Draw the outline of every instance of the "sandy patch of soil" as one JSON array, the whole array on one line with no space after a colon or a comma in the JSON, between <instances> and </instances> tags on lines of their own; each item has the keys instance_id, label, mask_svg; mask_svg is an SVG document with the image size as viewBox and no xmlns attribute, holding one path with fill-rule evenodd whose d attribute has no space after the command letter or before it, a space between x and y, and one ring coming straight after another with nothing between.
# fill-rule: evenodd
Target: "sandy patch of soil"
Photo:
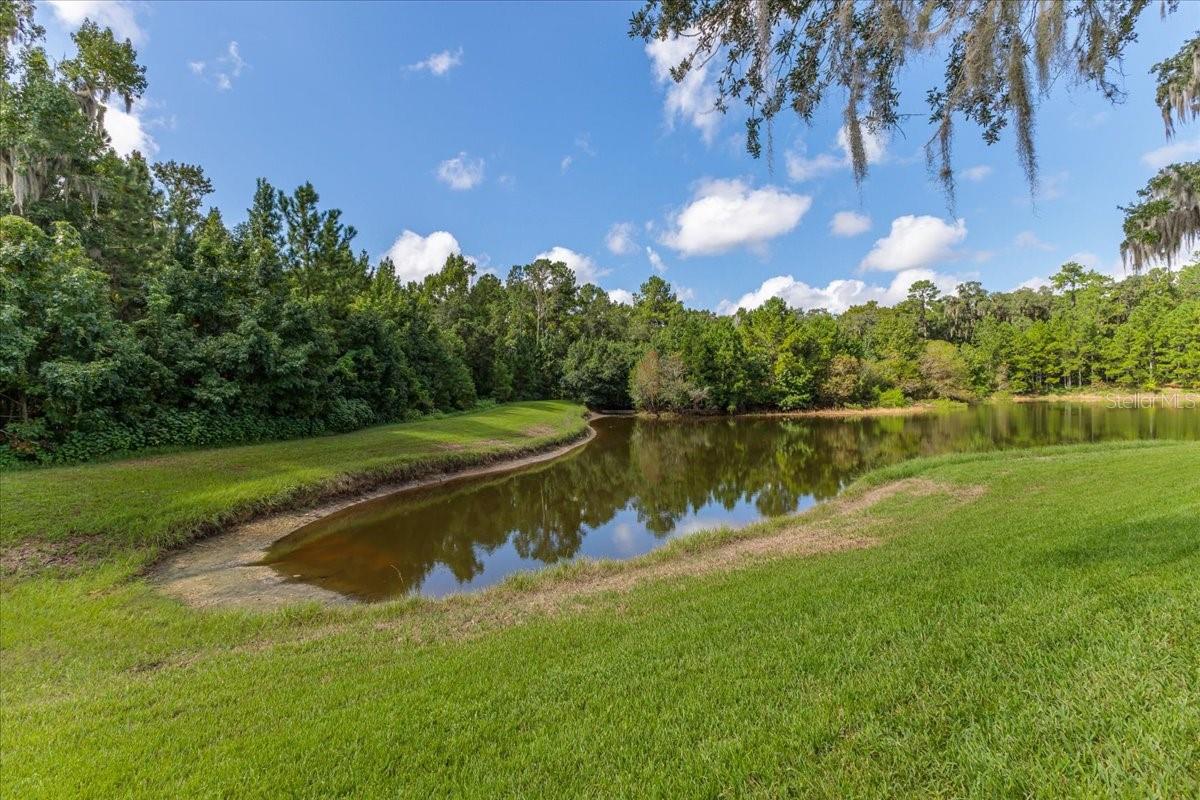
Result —
<instances>
[{"instance_id":1,"label":"sandy patch of soil","mask_svg":"<svg viewBox=\"0 0 1200 800\"><path fill-rule=\"evenodd\" d=\"M506 446L507 442L497 439L485 439L472 441L469 446L473 449L485 449L500 448ZM441 451L452 452L460 452L468 448L468 444L460 442L445 442L435 445L435 448ZM549 433L554 433L552 428Z\"/></svg>"},{"instance_id":2,"label":"sandy patch of soil","mask_svg":"<svg viewBox=\"0 0 1200 800\"><path fill-rule=\"evenodd\" d=\"M881 533L891 521L885 517L863 519L864 512L896 495L925 496L940 494L949 496L954 504L971 502L986 493L985 487L952 485L916 478L892 482L846 499L834 499L821 506L822 513L815 515L810 511L795 517L783 528L741 536L737 534L713 546L662 556L653 553L625 563L599 562L526 590L504 587L430 602L421 613L404 613L394 619L376 623L375 628L395 635L401 641L419 644L447 639L468 639L539 616L586 610L588 599L607 594L623 595L644 582L694 577L712 573L730 571L777 558L814 555L869 547L881 541ZM345 631L344 625L329 628L330 634Z\"/></svg>"},{"instance_id":3,"label":"sandy patch of soil","mask_svg":"<svg viewBox=\"0 0 1200 800\"><path fill-rule=\"evenodd\" d=\"M0 553L0 576L18 578L49 568L73 569L81 565L85 560L80 554L83 548L84 541L79 538L58 542L34 541L26 541L7 546Z\"/></svg>"},{"instance_id":4,"label":"sandy patch of soil","mask_svg":"<svg viewBox=\"0 0 1200 800\"><path fill-rule=\"evenodd\" d=\"M534 437L548 436L554 433L554 428L549 425L542 424L529 427L522 431L523 435Z\"/></svg>"},{"instance_id":5,"label":"sandy patch of soil","mask_svg":"<svg viewBox=\"0 0 1200 800\"><path fill-rule=\"evenodd\" d=\"M810 519L809 513L792 517L793 523L781 529L743 537L734 536L729 540L714 547L679 554L666 560L643 559L650 563L631 562L629 568L593 579L567 580L530 593L536 603L555 606L565 599L609 591L627 591L634 586L648 580L700 575L737 568L749 562L788 556L804 555L868 547L879 540L869 532L876 526L861 525L845 531L846 518L860 516L882 501L900 494L922 497L937 494L946 494L957 500L968 501L980 497L985 490L982 486L960 487L924 479L912 478L886 484L849 498L830 500L821 519Z\"/></svg>"},{"instance_id":6,"label":"sandy patch of soil","mask_svg":"<svg viewBox=\"0 0 1200 800\"><path fill-rule=\"evenodd\" d=\"M364 493L327 502L310 509L276 513L237 525L228 531L201 540L168 556L151 571L150 580L163 592L195 607L234 606L270 609L298 602L314 600L331 604L345 604L355 602L335 593L307 584L290 582L271 567L260 564L271 544L291 531L353 505L399 492L440 484L451 480L507 472L556 458L584 445L596 435L590 425L582 438L551 450L466 469L444 472L405 482L387 484Z\"/></svg>"}]
</instances>

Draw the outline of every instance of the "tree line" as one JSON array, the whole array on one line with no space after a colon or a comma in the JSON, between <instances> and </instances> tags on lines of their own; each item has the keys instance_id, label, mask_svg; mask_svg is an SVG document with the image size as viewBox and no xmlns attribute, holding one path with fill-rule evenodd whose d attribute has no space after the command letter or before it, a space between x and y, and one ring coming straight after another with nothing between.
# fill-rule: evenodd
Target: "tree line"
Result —
<instances>
[{"instance_id":1,"label":"tree line","mask_svg":"<svg viewBox=\"0 0 1200 800\"><path fill-rule=\"evenodd\" d=\"M685 307L664 280L653 276L641 286L632 305L615 304L599 286L579 283L565 264L543 260L512 267L505 277L483 272L459 254L421 282L403 282L387 257L376 262L354 246L356 231L307 184L286 192L260 179L242 222L229 226L218 209L202 210L213 186L200 166L116 155L102 126L107 102L132 103L147 86L132 46L88 21L74 34L77 56L54 65L46 56L29 2L0 2L0 37L5 41L0 119L0 462L84 460L151 447L204 445L312 435L516 399L568 397L595 407L726 413L852 405L897 405L924 398L968 399L998 392L1042 392L1106 382L1127 387L1200 386L1200 266L1142 271L1118 281L1071 263L1062 266L1050 287L991 294L972 281L946 296L922 280L897 307L863 304L840 314L790 308L779 299L727 316Z\"/></svg>"}]
</instances>

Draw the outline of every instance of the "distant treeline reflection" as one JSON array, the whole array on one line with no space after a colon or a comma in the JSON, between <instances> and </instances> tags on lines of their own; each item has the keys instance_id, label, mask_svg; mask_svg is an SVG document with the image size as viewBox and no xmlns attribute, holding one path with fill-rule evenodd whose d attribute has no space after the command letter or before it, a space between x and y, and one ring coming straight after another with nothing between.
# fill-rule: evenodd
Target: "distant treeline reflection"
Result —
<instances>
[{"instance_id":1,"label":"distant treeline reflection","mask_svg":"<svg viewBox=\"0 0 1200 800\"><path fill-rule=\"evenodd\" d=\"M300 529L274 545L268 559L282 574L371 601L418 591L433 569L444 565L459 584L474 583L490 569L492 581L527 565L496 557L508 544L521 560L549 564L576 557L587 535L604 530L623 509L635 513L639 526L660 541L708 508L751 504L761 518L793 512L807 499L823 500L837 495L854 477L871 468L922 455L1102 439L1200 438L1200 415L1181 411L1105 409L1099 406L990 404L955 411L919 416L848 419L794 418L732 418L667 420L607 418L596 421L597 438L585 448L543 467L485 479L465 480L364 503Z\"/></svg>"}]
</instances>

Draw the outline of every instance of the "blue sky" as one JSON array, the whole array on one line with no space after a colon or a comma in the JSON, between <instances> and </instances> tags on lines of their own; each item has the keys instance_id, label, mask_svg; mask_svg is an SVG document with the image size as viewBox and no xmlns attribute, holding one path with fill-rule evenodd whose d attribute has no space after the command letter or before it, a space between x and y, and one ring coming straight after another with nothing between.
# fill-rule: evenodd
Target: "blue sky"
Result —
<instances>
[{"instance_id":1,"label":"blue sky","mask_svg":"<svg viewBox=\"0 0 1200 800\"><path fill-rule=\"evenodd\" d=\"M874 144L871 172L861 188L855 186L839 145L840 97L833 93L811 127L781 116L774 129L775 157L756 161L745 153L740 108L723 117L707 110L709 82L696 79L680 87L661 78L678 57L670 43L651 48L626 36L631 3L505 4L87 2L40 6L52 56L68 52L68 33L87 15L134 39L151 84L145 102L129 116L110 110L109 125L117 149L141 148L155 159L201 163L216 186L212 201L231 224L243 218L258 176L288 190L307 180L359 230L357 244L375 257L392 252L403 275L418 278L456 249L503 276L510 266L550 252L619 298L657 271L694 306L725 311L779 294L794 305L840 310L853 301L899 299L913 279L930 276L946 288L972 278L997 291L1044 278L1069 258L1119 275L1120 211L1163 162L1200 158L1200 125L1183 126L1168 144L1154 101L1149 65L1174 52L1200 25L1200 4L1188 2L1166 22L1150 9L1124 63L1126 102L1113 106L1086 89L1056 86L1040 106L1037 126L1043 190L1032 204L1009 135L989 148L965 122L955 142L959 201L952 217L941 192L928 178L921 149L929 134L924 96L942 70L938 54L910 66L902 88L901 112L913 114L902 132Z\"/></svg>"}]
</instances>

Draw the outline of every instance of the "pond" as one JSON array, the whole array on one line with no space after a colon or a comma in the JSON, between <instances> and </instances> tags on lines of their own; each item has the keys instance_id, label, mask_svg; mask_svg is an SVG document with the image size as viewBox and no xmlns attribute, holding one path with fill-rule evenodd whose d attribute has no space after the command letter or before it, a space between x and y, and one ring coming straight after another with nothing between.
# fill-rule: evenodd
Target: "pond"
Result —
<instances>
[{"instance_id":1,"label":"pond","mask_svg":"<svg viewBox=\"0 0 1200 800\"><path fill-rule=\"evenodd\" d=\"M951 452L1120 439L1200 439L1200 411L1169 408L1109 408L1104 404L1033 403L989 404L923 415L849 418L745 417L661 421L610 416L592 422L597 434L591 442L558 459L534 467L482 477L461 479L363 502L302 527L273 544L264 561L288 580L310 583L362 601L376 601L414 593L435 597L485 587L511 574L577 558L628 558L649 552L673 538L701 529L742 526L768 517L795 512L832 497L867 470L917 456Z\"/></svg>"}]
</instances>

